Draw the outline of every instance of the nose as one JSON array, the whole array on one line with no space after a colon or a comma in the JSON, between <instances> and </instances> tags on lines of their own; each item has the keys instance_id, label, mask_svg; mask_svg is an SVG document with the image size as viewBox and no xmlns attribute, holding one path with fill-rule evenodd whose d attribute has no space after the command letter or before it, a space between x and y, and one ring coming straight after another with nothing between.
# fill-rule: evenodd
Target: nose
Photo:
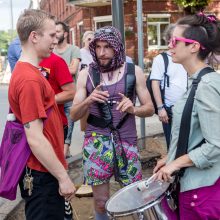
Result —
<instances>
[{"instance_id":1,"label":"nose","mask_svg":"<svg viewBox=\"0 0 220 220\"><path fill-rule=\"evenodd\" d=\"M168 46L169 49L172 49L173 48L172 41L170 39Z\"/></svg>"},{"instance_id":2,"label":"nose","mask_svg":"<svg viewBox=\"0 0 220 220\"><path fill-rule=\"evenodd\" d=\"M103 56L105 53L105 48L100 48L100 56Z\"/></svg>"},{"instance_id":3,"label":"nose","mask_svg":"<svg viewBox=\"0 0 220 220\"><path fill-rule=\"evenodd\" d=\"M53 44L56 45L58 44L58 39L55 37L54 36Z\"/></svg>"}]
</instances>

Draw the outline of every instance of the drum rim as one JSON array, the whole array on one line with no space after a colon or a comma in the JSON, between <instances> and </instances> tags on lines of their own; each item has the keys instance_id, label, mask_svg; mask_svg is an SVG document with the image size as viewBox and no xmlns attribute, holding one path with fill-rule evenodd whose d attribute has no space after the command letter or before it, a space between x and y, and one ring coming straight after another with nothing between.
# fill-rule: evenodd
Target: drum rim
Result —
<instances>
[{"instance_id":1,"label":"drum rim","mask_svg":"<svg viewBox=\"0 0 220 220\"><path fill-rule=\"evenodd\" d=\"M121 212L116 212L108 211L108 209L107 208L110 201L110 198L107 202L105 206L105 208L110 215L115 217L126 216L136 213L141 212L140 210L143 210L146 206L150 206L148 208L144 209L145 210L152 207L152 206L157 205L155 204L161 202L162 199L166 196L166 192L169 187L167 187L167 189L156 199L146 204L139 207L135 209L132 209L126 212L125 211ZM120 189L112 195L112 198L118 194L120 192L122 192L126 190L126 188L124 187ZM136 184L136 185L141 182L146 180L147 182L149 179L149 178L147 179L145 178L141 180L135 182ZM150 180L149 183L151 182Z\"/></svg>"},{"instance_id":2,"label":"drum rim","mask_svg":"<svg viewBox=\"0 0 220 220\"><path fill-rule=\"evenodd\" d=\"M156 199L146 204L135 209L132 209L127 212L123 211L125 212L113 212L109 211L106 209L109 215L115 217L119 217L131 215L137 213L143 212L144 211L161 202L161 201L166 195L166 191L162 194ZM107 203L106 206L107 208Z\"/></svg>"}]
</instances>

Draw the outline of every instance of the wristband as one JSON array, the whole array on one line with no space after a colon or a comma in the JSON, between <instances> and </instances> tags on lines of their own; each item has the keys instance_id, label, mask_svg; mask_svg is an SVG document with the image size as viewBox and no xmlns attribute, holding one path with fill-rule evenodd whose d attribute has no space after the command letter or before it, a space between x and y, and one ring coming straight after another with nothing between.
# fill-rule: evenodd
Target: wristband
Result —
<instances>
[{"instance_id":1,"label":"wristband","mask_svg":"<svg viewBox=\"0 0 220 220\"><path fill-rule=\"evenodd\" d=\"M164 107L164 105L159 105L161 106L157 106L157 110L159 111L163 109Z\"/></svg>"}]
</instances>

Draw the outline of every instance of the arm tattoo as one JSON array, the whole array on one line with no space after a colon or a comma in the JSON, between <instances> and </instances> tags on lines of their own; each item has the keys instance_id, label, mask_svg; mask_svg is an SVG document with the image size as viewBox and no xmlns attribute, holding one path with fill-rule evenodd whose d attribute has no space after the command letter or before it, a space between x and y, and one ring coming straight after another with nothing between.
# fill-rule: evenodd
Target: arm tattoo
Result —
<instances>
[{"instance_id":1,"label":"arm tattoo","mask_svg":"<svg viewBox=\"0 0 220 220\"><path fill-rule=\"evenodd\" d=\"M30 123L26 123L25 125L24 123L25 128L29 129L30 127Z\"/></svg>"}]
</instances>

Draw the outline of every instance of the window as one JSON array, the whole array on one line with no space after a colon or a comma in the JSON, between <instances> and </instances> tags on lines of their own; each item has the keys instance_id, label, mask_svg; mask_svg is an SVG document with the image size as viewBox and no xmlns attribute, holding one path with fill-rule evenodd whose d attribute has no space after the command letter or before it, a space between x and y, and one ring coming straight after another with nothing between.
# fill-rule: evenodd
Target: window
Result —
<instances>
[{"instance_id":1,"label":"window","mask_svg":"<svg viewBox=\"0 0 220 220\"><path fill-rule=\"evenodd\" d=\"M80 38L79 46L80 48L84 46L83 45L82 38L84 33L83 21L77 23L77 28Z\"/></svg>"},{"instance_id":2,"label":"window","mask_svg":"<svg viewBox=\"0 0 220 220\"><path fill-rule=\"evenodd\" d=\"M96 30L102 27L112 25L112 16L110 15L108 16L104 16L94 17L93 19L95 23L95 30Z\"/></svg>"},{"instance_id":3,"label":"window","mask_svg":"<svg viewBox=\"0 0 220 220\"><path fill-rule=\"evenodd\" d=\"M166 49L167 47L167 45L164 39L163 38L163 33L166 28L170 23L170 15L168 14L149 14L147 17L147 27L148 45L148 49Z\"/></svg>"}]
</instances>

